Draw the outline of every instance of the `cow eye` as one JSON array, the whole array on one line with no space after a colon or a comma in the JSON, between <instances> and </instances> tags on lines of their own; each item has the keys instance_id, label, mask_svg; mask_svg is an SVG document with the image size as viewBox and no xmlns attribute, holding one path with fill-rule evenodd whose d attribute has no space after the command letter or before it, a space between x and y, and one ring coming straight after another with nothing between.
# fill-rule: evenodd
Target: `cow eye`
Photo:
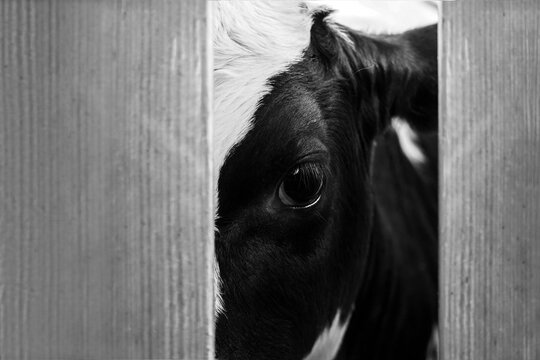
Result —
<instances>
[{"instance_id":1,"label":"cow eye","mask_svg":"<svg viewBox=\"0 0 540 360\"><path fill-rule=\"evenodd\" d=\"M315 204L319 201L324 183L324 172L320 165L316 163L304 163L297 166L287 173L280 184L278 191L278 195L280 200L284 205L296 208L306 208Z\"/></svg>"}]
</instances>

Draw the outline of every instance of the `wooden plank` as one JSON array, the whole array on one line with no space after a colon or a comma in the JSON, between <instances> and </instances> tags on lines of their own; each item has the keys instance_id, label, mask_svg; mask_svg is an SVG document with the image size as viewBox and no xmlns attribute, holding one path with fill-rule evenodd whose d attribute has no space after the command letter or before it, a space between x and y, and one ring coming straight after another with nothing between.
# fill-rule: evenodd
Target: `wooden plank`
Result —
<instances>
[{"instance_id":1,"label":"wooden plank","mask_svg":"<svg viewBox=\"0 0 540 360\"><path fill-rule=\"evenodd\" d=\"M206 1L194 0L54 1L2 0L0 4L0 359L209 359L213 353L212 287L213 221L209 151L210 77Z\"/></svg>"},{"instance_id":2,"label":"wooden plank","mask_svg":"<svg viewBox=\"0 0 540 360\"><path fill-rule=\"evenodd\" d=\"M442 181L441 214L442 239L441 246L441 319L443 359L479 360L540 359L540 241L540 83L539 79L540 55L539 33L540 3L530 0L511 1L460 1L444 3L442 23L441 96L441 137Z\"/></svg>"}]
</instances>

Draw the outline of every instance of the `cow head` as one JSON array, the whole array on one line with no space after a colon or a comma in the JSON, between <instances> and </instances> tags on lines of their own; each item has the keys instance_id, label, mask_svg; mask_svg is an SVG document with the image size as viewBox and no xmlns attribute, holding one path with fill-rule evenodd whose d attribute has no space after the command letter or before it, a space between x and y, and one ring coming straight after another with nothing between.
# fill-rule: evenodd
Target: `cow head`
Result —
<instances>
[{"instance_id":1,"label":"cow head","mask_svg":"<svg viewBox=\"0 0 540 360\"><path fill-rule=\"evenodd\" d=\"M332 23L327 9L310 10L299 2L246 2L224 1L214 3L215 99L215 155L217 199L216 230L217 292L216 345L218 359L302 359L322 350L329 359L334 357L354 307L355 300L366 278L372 244L373 203L370 182L370 159L372 142L395 115L407 119L417 128L433 127L433 117L436 110L436 31L434 27L392 36L369 36Z\"/></svg>"}]
</instances>

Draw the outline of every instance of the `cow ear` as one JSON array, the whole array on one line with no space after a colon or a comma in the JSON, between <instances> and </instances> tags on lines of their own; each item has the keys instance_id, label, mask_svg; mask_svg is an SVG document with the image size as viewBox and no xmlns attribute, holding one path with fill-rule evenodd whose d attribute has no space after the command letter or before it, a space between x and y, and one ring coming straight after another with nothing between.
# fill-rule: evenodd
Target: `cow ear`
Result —
<instances>
[{"instance_id":1,"label":"cow ear","mask_svg":"<svg viewBox=\"0 0 540 360\"><path fill-rule=\"evenodd\" d=\"M438 76L437 43L437 24L426 27L415 29L394 37L393 41L397 41L398 48L388 69L392 92L388 94L393 104L390 115L399 117L409 122L412 127L418 130L436 130L438 122Z\"/></svg>"},{"instance_id":2,"label":"cow ear","mask_svg":"<svg viewBox=\"0 0 540 360\"><path fill-rule=\"evenodd\" d=\"M334 11L325 7L319 7L311 12L312 24L310 35L310 45L308 51L310 55L317 59L319 63L323 65L326 71L337 75L336 72L342 72L344 66L354 66L356 54L354 52L355 47L350 36L349 29L331 21L330 16Z\"/></svg>"},{"instance_id":3,"label":"cow ear","mask_svg":"<svg viewBox=\"0 0 540 360\"><path fill-rule=\"evenodd\" d=\"M414 129L420 131L437 131L438 114L437 24L412 30L398 35L371 37L360 36L356 38L357 51L361 56L365 56L366 43L370 43L371 60L375 65L375 87L377 95L382 101L384 109L379 109L385 123L394 117L398 117L407 122ZM357 46L363 46L362 50Z\"/></svg>"},{"instance_id":4,"label":"cow ear","mask_svg":"<svg viewBox=\"0 0 540 360\"><path fill-rule=\"evenodd\" d=\"M407 122L414 130L427 131L437 130L438 103L437 38L437 24L412 30L396 35L369 35L332 22L328 17L332 12L323 8L312 13L311 39L308 54L316 58L328 77L351 80L346 82L350 87L350 92L354 97L353 101L365 100L369 97L378 116L377 123L370 122L365 124L377 133L388 125L393 117L398 117Z\"/></svg>"}]
</instances>

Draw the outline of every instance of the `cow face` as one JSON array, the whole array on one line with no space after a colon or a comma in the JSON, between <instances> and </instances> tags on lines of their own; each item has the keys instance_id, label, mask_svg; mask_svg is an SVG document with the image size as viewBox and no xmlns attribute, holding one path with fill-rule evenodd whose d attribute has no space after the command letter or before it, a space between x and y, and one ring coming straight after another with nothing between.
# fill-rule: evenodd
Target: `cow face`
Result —
<instances>
[{"instance_id":1,"label":"cow face","mask_svg":"<svg viewBox=\"0 0 540 360\"><path fill-rule=\"evenodd\" d=\"M302 359L317 350L316 338L328 327L330 342L324 346L329 359L336 354L364 276L371 240L373 205L369 182L370 150L373 139L400 107L395 98L404 90L393 86L396 79L412 75L393 72L394 40L369 38L329 23L326 10L309 13L305 8L297 7L300 28L308 18L307 44L284 66L271 65L281 69L263 81L264 90L243 94L257 98L245 126L222 136L221 145L231 138L237 139L226 147L226 154L218 154L219 174L215 249L220 278L218 286L220 301L216 323L216 345L218 359ZM241 76L257 79L257 75L218 68L216 84L218 107L228 101L218 98L227 81L254 86ZM217 117L221 115L245 117L249 107L239 94L246 88L240 88L229 96L241 102L215 112ZM249 40L243 41L237 29L229 32L236 45L248 47ZM246 71L260 71L246 59ZM265 57L258 58L264 74ZM221 119L222 123L235 122L234 118Z\"/></svg>"}]
</instances>

